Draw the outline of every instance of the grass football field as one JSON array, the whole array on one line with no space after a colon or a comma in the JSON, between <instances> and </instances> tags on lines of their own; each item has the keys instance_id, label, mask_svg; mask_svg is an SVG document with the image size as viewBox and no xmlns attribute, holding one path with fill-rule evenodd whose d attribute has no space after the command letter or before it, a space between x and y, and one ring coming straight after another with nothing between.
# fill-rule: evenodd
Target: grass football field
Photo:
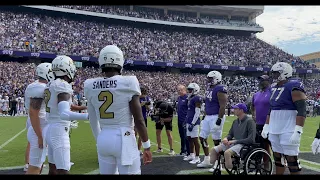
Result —
<instances>
[{"instance_id":1,"label":"grass football field","mask_svg":"<svg viewBox=\"0 0 320 180\"><path fill-rule=\"evenodd\" d=\"M0 168L19 166L24 166L24 157L27 141L25 126L27 117L0 117ZM98 163L95 143L90 126L89 121L78 121L79 125L77 129L72 129L71 138L71 161L75 163L71 168L70 174L85 174L98 169ZM306 121L300 147L300 151L304 152L308 152L312 151L310 146L314 138L314 136L319 124L320 117L313 118L309 116ZM180 141L177 124L177 118L175 117L173 121L173 130L174 150L176 153L180 153ZM149 118L148 123L148 129L149 137L152 143L152 151L157 150L156 141L155 124ZM162 131L162 143L163 153L153 153L153 156L168 155L170 149L168 143L165 131ZM231 116L227 118L224 128L223 135L224 137L226 135L235 117ZM301 164L318 169L320 169L320 164L307 161L301 160ZM210 137L208 141L211 147L214 146ZM208 174L206 171L201 173L194 173L197 174Z\"/></svg>"}]
</instances>

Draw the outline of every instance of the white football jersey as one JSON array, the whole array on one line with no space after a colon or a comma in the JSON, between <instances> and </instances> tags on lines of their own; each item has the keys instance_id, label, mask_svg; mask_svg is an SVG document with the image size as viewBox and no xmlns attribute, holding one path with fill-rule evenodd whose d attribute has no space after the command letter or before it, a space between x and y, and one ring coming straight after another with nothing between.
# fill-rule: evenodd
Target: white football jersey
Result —
<instances>
[{"instance_id":1,"label":"white football jersey","mask_svg":"<svg viewBox=\"0 0 320 180\"><path fill-rule=\"evenodd\" d=\"M0 99L0 108L2 108L4 101L4 99Z\"/></svg>"},{"instance_id":2,"label":"white football jersey","mask_svg":"<svg viewBox=\"0 0 320 180\"><path fill-rule=\"evenodd\" d=\"M100 128L107 127L134 127L133 117L130 111L129 103L134 95L141 95L140 87L138 80L135 76L125 76L117 75L109 78L105 78L99 77L100 78L87 79L84 83L84 94L87 100L88 106L93 106L95 111L95 115L100 124ZM92 112L88 112L90 117Z\"/></svg>"},{"instance_id":3,"label":"white football jersey","mask_svg":"<svg viewBox=\"0 0 320 180\"><path fill-rule=\"evenodd\" d=\"M72 99L73 91L72 86L67 82L61 79L57 79L47 84L47 86L45 90L46 112L46 115L48 123L61 122L65 122L65 120L61 120L60 117L58 110L58 94L62 93L66 93L70 94L69 105L70 103L70 107L72 103ZM70 123L70 121L68 121L66 122Z\"/></svg>"},{"instance_id":4,"label":"white football jersey","mask_svg":"<svg viewBox=\"0 0 320 180\"><path fill-rule=\"evenodd\" d=\"M44 83L40 83L38 80L28 85L25 91L25 107L27 112L29 112L30 106L30 98L40 98L44 99L44 92L46 88L46 84ZM47 123L46 120L46 113L45 109L46 105L45 106L45 102L43 99L39 113L40 123L41 126L43 126ZM20 103L19 103L22 108L23 105L23 100L20 100ZM30 117L28 115L28 121L30 121Z\"/></svg>"}]
</instances>

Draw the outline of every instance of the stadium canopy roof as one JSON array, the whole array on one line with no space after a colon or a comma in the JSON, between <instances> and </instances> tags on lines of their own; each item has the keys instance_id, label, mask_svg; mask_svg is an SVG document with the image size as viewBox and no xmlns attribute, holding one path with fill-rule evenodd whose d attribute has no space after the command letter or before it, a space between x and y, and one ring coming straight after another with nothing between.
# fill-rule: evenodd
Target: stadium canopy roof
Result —
<instances>
[{"instance_id":1,"label":"stadium canopy roof","mask_svg":"<svg viewBox=\"0 0 320 180\"><path fill-rule=\"evenodd\" d=\"M162 9L173 10L187 12L198 12L207 14L224 15L238 16L242 16L246 17L253 16L254 18L262 14L264 10L264 6L225 6L219 5L214 6L200 5L195 5L175 6L148 6L142 5L140 6Z\"/></svg>"}]
</instances>

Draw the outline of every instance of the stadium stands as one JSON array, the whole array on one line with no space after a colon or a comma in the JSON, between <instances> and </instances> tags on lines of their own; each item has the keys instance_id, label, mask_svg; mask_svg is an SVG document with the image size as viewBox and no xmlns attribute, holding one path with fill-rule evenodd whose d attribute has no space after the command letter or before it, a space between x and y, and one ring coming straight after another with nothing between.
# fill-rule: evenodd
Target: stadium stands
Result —
<instances>
[{"instance_id":1,"label":"stadium stands","mask_svg":"<svg viewBox=\"0 0 320 180\"><path fill-rule=\"evenodd\" d=\"M196 18L196 13L193 13L170 11L166 14L164 14L164 10L146 7L137 6L133 6L133 8L130 12L130 6L86 6L80 5L82 6L74 5L55 5L58 7L80 10L102 13L117 15L133 17L140 18L156 20L170 21L175 22L189 23L202 24L214 24L218 25L237 26L242 27L240 26L249 27L247 26L256 27L260 27L258 24L249 22L244 20L236 20L227 21L227 17L223 17L206 15L202 15L198 18Z\"/></svg>"},{"instance_id":2,"label":"stadium stands","mask_svg":"<svg viewBox=\"0 0 320 180\"><path fill-rule=\"evenodd\" d=\"M133 71L124 71L124 75L136 75L140 83L145 85L149 90L149 94L154 100L159 99L168 99L173 98L176 94L176 88L178 84L183 84L187 85L191 82L196 82L202 87L201 91L203 95L206 80L204 74L193 74L183 73L179 74L175 73L159 72ZM11 96L15 95L19 96L23 96L23 93L27 85L34 80L34 72L36 65L32 63L4 62L0 62L0 69L3 70L0 79L0 94L4 95L7 94ZM246 102L252 93L257 91L257 79L252 77L236 76L229 77L224 77L223 83L227 85L229 92L229 100L231 104L241 102ZM78 69L77 76L75 82L75 91L82 96L83 94L83 83L86 79L96 77L100 75L99 70L91 67L87 67ZM318 91L318 87L320 87L320 79L306 79L304 81L309 98L315 98Z\"/></svg>"},{"instance_id":3,"label":"stadium stands","mask_svg":"<svg viewBox=\"0 0 320 180\"><path fill-rule=\"evenodd\" d=\"M163 29L139 28L128 26L108 24L99 22L65 17L64 18L29 12L19 12L0 10L0 50L13 50L87 56L97 56L100 48L108 44L115 44L125 51L125 57L129 60L193 63L202 63L218 65L265 67L269 67L277 61L285 61L297 68L310 68L315 66L285 52L254 37L244 36L233 36L229 35L171 31ZM174 98L177 84L187 84L191 82L196 82L203 88L206 82L204 74L182 74L163 72L124 71L124 74L135 74L143 85L147 86L152 99L161 99ZM0 82L0 94L4 94L22 96L27 84L33 81L34 63L0 62L1 73ZM164 15L157 11L146 8L136 8L132 11L128 11L128 7L106 6L60 6L60 7L115 14L134 17L193 23L204 23L197 19L192 19L192 17L170 13ZM229 91L230 103L245 102L252 92L257 90L257 81L254 77L232 76L224 78L224 84L228 85ZM82 83L85 79L94 77L99 75L98 70L93 68L80 68L74 89L82 95ZM309 97L314 97L320 84L320 80L314 79L305 79Z\"/></svg>"},{"instance_id":4,"label":"stadium stands","mask_svg":"<svg viewBox=\"0 0 320 180\"><path fill-rule=\"evenodd\" d=\"M232 36L217 34L210 34L187 32L180 32L143 28L137 28L129 26L111 25L91 21L71 20L67 18L62 18L46 16L41 16L30 13L15 13L6 11L2 11L0 15L1 27L0 49L21 50L29 50L37 52L48 52L60 54L90 56L96 56L100 48L107 44L115 44L124 50L127 59L135 60L192 63L201 63L221 65L249 66L260 67L269 67L277 61L287 61L295 67L314 67L314 65L308 63L260 40L254 37L236 36ZM25 42L29 41L30 45L26 47Z\"/></svg>"}]
</instances>

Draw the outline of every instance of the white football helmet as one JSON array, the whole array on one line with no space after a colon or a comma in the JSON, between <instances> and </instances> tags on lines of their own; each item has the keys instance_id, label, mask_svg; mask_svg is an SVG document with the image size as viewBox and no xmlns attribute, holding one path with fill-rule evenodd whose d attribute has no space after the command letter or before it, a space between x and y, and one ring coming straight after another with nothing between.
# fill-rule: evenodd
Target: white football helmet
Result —
<instances>
[{"instance_id":1,"label":"white football helmet","mask_svg":"<svg viewBox=\"0 0 320 180\"><path fill-rule=\"evenodd\" d=\"M222 80L222 76L220 72L216 71L211 71L207 74L207 78L213 78L210 80L208 80L210 85L215 85L221 82Z\"/></svg>"},{"instance_id":2,"label":"white football helmet","mask_svg":"<svg viewBox=\"0 0 320 180\"><path fill-rule=\"evenodd\" d=\"M275 77L276 76L272 75L273 78L279 80L277 81L282 81L287 79L291 77L292 77L293 69L290 64L283 62L278 62L272 66L271 70L270 70L273 75L275 71L276 72L280 73L279 74L279 76Z\"/></svg>"},{"instance_id":3,"label":"white football helmet","mask_svg":"<svg viewBox=\"0 0 320 180\"><path fill-rule=\"evenodd\" d=\"M120 69L121 72L124 65L124 57L123 53L117 46L113 45L108 45L101 50L99 54L99 58L98 59L100 68L106 68L108 67L112 68L116 68Z\"/></svg>"},{"instance_id":4,"label":"white football helmet","mask_svg":"<svg viewBox=\"0 0 320 180\"><path fill-rule=\"evenodd\" d=\"M190 83L187 88L189 94L191 95L195 95L199 93L200 91L200 86L196 83Z\"/></svg>"},{"instance_id":5,"label":"white football helmet","mask_svg":"<svg viewBox=\"0 0 320 180\"><path fill-rule=\"evenodd\" d=\"M53 80L54 80L54 75L52 70L52 66L51 63L42 63L38 65L36 69L36 76L40 77L48 81L49 82Z\"/></svg>"},{"instance_id":6,"label":"white football helmet","mask_svg":"<svg viewBox=\"0 0 320 180\"><path fill-rule=\"evenodd\" d=\"M76 68L73 61L70 57L63 55L59 56L57 56L52 62L52 69L55 76L64 76L66 75L72 81L73 81L76 73Z\"/></svg>"}]
</instances>

